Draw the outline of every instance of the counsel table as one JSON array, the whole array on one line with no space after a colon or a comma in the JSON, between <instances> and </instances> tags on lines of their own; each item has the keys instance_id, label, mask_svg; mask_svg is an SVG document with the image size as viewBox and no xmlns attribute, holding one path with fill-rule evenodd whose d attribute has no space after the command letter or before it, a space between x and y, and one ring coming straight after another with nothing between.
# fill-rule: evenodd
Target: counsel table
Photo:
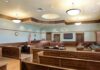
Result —
<instances>
[{"instance_id":1,"label":"counsel table","mask_svg":"<svg viewBox=\"0 0 100 70\"><path fill-rule=\"evenodd\" d=\"M0 58L0 70L7 70L7 66L6 68L7 64L7 63L2 61L3 59L4 58Z\"/></svg>"}]
</instances>

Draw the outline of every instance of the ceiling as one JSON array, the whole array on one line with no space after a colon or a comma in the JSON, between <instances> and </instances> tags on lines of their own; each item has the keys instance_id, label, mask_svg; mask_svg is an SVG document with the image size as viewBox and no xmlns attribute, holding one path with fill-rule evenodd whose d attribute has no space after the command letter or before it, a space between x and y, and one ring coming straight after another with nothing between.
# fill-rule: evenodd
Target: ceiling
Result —
<instances>
[{"instance_id":1,"label":"ceiling","mask_svg":"<svg viewBox=\"0 0 100 70\"><path fill-rule=\"evenodd\" d=\"M25 18L32 18L33 22L35 19L35 21L39 21L39 23L41 22L46 23L44 22L48 23L46 22L54 23L51 21L54 21L56 23L60 23L65 21L68 22L84 21L91 21L95 20L100 22L99 20L100 18L100 0L0 0L0 14L11 17L16 18L24 19ZM72 8L76 8L81 10L81 13L78 15L76 15L72 16L67 14L66 11L70 9L74 9ZM44 14L56 14L60 17L56 19L45 19L41 17Z\"/></svg>"}]
</instances>

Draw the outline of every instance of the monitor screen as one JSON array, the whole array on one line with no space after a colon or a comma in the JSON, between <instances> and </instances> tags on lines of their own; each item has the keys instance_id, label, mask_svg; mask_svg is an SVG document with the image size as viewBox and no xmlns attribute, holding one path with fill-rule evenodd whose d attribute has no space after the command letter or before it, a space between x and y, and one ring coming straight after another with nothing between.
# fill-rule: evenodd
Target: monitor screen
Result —
<instances>
[{"instance_id":1,"label":"monitor screen","mask_svg":"<svg viewBox=\"0 0 100 70\"><path fill-rule=\"evenodd\" d=\"M73 39L73 34L71 33L64 33L64 39Z\"/></svg>"}]
</instances>

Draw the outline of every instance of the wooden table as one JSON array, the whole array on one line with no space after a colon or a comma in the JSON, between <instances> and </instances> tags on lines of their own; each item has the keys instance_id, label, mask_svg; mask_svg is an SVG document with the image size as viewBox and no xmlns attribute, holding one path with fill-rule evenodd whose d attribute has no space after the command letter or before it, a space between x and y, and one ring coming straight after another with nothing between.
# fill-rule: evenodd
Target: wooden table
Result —
<instances>
[{"instance_id":1,"label":"wooden table","mask_svg":"<svg viewBox=\"0 0 100 70\"><path fill-rule=\"evenodd\" d=\"M7 70L7 66L6 68L7 64L0 61L0 70Z\"/></svg>"}]
</instances>

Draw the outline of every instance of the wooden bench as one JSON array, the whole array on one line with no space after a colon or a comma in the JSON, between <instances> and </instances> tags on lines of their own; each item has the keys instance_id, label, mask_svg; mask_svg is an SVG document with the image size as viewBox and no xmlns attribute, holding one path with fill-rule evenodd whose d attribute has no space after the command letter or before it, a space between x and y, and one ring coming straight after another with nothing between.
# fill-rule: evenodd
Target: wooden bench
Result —
<instances>
[{"instance_id":1,"label":"wooden bench","mask_svg":"<svg viewBox=\"0 0 100 70\"><path fill-rule=\"evenodd\" d=\"M88 51L55 51L47 50L49 51L44 51L44 55L51 56L63 57L70 58L76 58L81 59L94 60L100 60L100 52L96 52Z\"/></svg>"},{"instance_id":2,"label":"wooden bench","mask_svg":"<svg viewBox=\"0 0 100 70\"><path fill-rule=\"evenodd\" d=\"M55 66L66 68L74 68L80 70L100 70L100 52L85 51L70 51L60 50L56 50L42 49L33 49L33 55L34 53L36 57L37 56L38 63L43 64ZM37 53L42 51L44 53L41 55ZM32 56L34 57L34 55ZM32 59L34 60L34 58Z\"/></svg>"},{"instance_id":3,"label":"wooden bench","mask_svg":"<svg viewBox=\"0 0 100 70\"><path fill-rule=\"evenodd\" d=\"M42 55L44 56L39 56L40 61L39 59L40 64L45 64L49 65L56 66L64 68L72 68L78 70L99 70L100 68L100 61L92 60L81 59L73 58L68 58L58 57L50 56L46 56Z\"/></svg>"},{"instance_id":4,"label":"wooden bench","mask_svg":"<svg viewBox=\"0 0 100 70\"><path fill-rule=\"evenodd\" d=\"M26 61L21 61L21 70L75 70L77 69L73 69L60 67L50 65L37 63Z\"/></svg>"}]
</instances>

